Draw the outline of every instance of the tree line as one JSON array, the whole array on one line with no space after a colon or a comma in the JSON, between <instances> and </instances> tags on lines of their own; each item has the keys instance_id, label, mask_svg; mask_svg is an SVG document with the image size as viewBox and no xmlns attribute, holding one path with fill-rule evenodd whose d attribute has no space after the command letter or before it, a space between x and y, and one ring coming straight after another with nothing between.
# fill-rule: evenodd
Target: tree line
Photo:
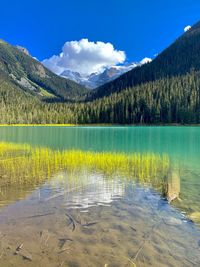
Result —
<instances>
[{"instance_id":1,"label":"tree line","mask_svg":"<svg viewBox=\"0 0 200 267\"><path fill-rule=\"evenodd\" d=\"M13 124L22 123L33 124L62 124L66 123L81 124L106 123L117 124L166 124L171 123L194 124L200 123L200 72L192 70L187 74L174 77L167 77L151 82L128 88L120 92L113 93L109 96L87 102L66 103L66 102L48 103L37 98L27 92L20 90L16 88L5 81L0 84L0 124Z\"/></svg>"}]
</instances>

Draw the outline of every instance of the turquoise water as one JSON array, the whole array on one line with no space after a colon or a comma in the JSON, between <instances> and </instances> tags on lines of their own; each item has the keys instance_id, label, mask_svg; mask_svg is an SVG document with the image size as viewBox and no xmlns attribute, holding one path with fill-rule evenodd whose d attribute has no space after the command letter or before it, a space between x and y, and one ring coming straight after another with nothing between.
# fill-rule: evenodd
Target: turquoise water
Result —
<instances>
[{"instance_id":1,"label":"turquoise water","mask_svg":"<svg viewBox=\"0 0 200 267\"><path fill-rule=\"evenodd\" d=\"M69 150L100 153L101 157L106 151L114 158L118 154L127 156L136 153L143 155L149 154L155 157L162 157L163 155L169 159L170 168L167 177L156 177L156 181L164 181L168 191L168 197L162 193L162 189L149 178L149 182L143 177L139 179L127 177L126 166L123 170L123 174L113 168L113 174L92 169L88 169L88 164L71 174L68 170L60 168L52 174L50 179L42 180L36 184L10 184L5 187L1 186L0 205L0 236L6 236L1 240L0 266L42 266L46 265L51 266L142 266L200 266L200 206L199 202L200 198L200 127L44 127L0 127L0 143L25 144L29 145L33 148L47 148L53 151L64 151ZM16 254L16 247L23 243L23 248ZM23 174L19 172L20 178L23 181ZM9 175L4 173L1 179Z\"/></svg>"},{"instance_id":2,"label":"turquoise water","mask_svg":"<svg viewBox=\"0 0 200 267\"><path fill-rule=\"evenodd\" d=\"M50 147L56 149L75 149L99 151L118 151L127 153L128 152L150 152L167 153L174 159L178 159L181 161L188 162L194 166L199 166L198 162L200 153L200 127L1 127L0 132L0 140L3 141L18 143L27 143L33 145Z\"/></svg>"}]
</instances>

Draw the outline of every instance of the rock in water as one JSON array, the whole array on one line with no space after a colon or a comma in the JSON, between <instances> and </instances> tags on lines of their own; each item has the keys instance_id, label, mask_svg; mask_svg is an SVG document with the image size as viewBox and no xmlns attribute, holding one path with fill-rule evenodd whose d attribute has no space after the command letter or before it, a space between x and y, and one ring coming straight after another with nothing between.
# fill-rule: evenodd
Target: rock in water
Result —
<instances>
[{"instance_id":1,"label":"rock in water","mask_svg":"<svg viewBox=\"0 0 200 267\"><path fill-rule=\"evenodd\" d=\"M195 222L199 222L200 224L200 212L198 211L194 211L196 212L192 212L192 213L188 215L189 219L190 219Z\"/></svg>"},{"instance_id":2,"label":"rock in water","mask_svg":"<svg viewBox=\"0 0 200 267\"><path fill-rule=\"evenodd\" d=\"M165 224L173 226L177 226L182 224L182 221L179 219L172 217L164 219Z\"/></svg>"}]
</instances>

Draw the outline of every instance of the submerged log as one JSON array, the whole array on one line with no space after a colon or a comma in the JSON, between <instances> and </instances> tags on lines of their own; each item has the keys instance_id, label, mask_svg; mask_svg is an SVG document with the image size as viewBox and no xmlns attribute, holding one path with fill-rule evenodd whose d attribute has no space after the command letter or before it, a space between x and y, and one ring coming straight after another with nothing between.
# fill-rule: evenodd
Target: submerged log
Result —
<instances>
[{"instance_id":1,"label":"submerged log","mask_svg":"<svg viewBox=\"0 0 200 267\"><path fill-rule=\"evenodd\" d=\"M180 176L179 171L175 170L171 170L167 178L166 179L163 189L163 195L167 200L170 203L175 200L178 199L179 199L180 191Z\"/></svg>"},{"instance_id":2,"label":"submerged log","mask_svg":"<svg viewBox=\"0 0 200 267\"><path fill-rule=\"evenodd\" d=\"M14 255L19 255L23 257L23 259L27 260L32 261L32 256L28 251L24 249L24 245L23 243L19 245L16 249L14 253Z\"/></svg>"},{"instance_id":3,"label":"submerged log","mask_svg":"<svg viewBox=\"0 0 200 267\"><path fill-rule=\"evenodd\" d=\"M72 232L75 230L76 226L74 218L69 214L67 212L66 215L69 219L70 220L70 224L72 224Z\"/></svg>"},{"instance_id":4,"label":"submerged log","mask_svg":"<svg viewBox=\"0 0 200 267\"><path fill-rule=\"evenodd\" d=\"M89 227L94 225L98 223L96 220L95 222L91 222L83 224L80 225L84 227Z\"/></svg>"}]
</instances>

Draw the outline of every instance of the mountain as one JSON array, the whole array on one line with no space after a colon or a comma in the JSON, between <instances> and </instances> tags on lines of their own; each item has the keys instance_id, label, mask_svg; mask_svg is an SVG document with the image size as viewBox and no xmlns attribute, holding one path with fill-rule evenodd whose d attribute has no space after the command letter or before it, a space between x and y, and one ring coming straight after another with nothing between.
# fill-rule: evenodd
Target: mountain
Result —
<instances>
[{"instance_id":1,"label":"mountain","mask_svg":"<svg viewBox=\"0 0 200 267\"><path fill-rule=\"evenodd\" d=\"M127 88L146 83L155 81L163 78L170 77L168 78L186 74L192 69L195 70L200 70L200 21L179 38L170 46L160 54L151 62L138 67L124 74L115 80L96 89L91 92L88 97L88 100L95 99L110 95L110 94L121 91Z\"/></svg>"},{"instance_id":2,"label":"mountain","mask_svg":"<svg viewBox=\"0 0 200 267\"><path fill-rule=\"evenodd\" d=\"M26 55L31 56L28 50L24 47L17 45L16 47L21 51L26 54Z\"/></svg>"},{"instance_id":3,"label":"mountain","mask_svg":"<svg viewBox=\"0 0 200 267\"><path fill-rule=\"evenodd\" d=\"M91 74L88 78L88 82L90 83L90 87L93 89L98 87L106 83L115 79L124 73L128 71L137 66L137 65L133 63L133 64L128 65L124 66L113 66L109 68L107 68L101 73L95 73Z\"/></svg>"},{"instance_id":4,"label":"mountain","mask_svg":"<svg viewBox=\"0 0 200 267\"><path fill-rule=\"evenodd\" d=\"M60 76L67 78L76 82L88 88L93 89L98 87L106 83L115 79L124 73L138 66L141 63L131 63L133 64L129 64L122 66L113 66L109 68L106 68L103 72L99 73L93 73L87 76L81 76L81 74L77 72L75 72L68 70L63 71Z\"/></svg>"},{"instance_id":5,"label":"mountain","mask_svg":"<svg viewBox=\"0 0 200 267\"><path fill-rule=\"evenodd\" d=\"M150 63L137 67L105 85L93 90L88 93L86 89L87 98L82 101L77 93L76 97L77 101L44 102L37 94L31 94L27 84L25 90L19 84L22 78L30 80L31 75L26 73L31 73L30 68L32 69L32 58L30 64L23 65L20 57L18 62L7 51L0 52L0 123L56 123L60 124L64 123L87 124L97 123L124 124L200 124L200 23L197 23L188 31ZM16 50L22 55L28 60L30 56L24 55L22 51ZM38 72L38 65L33 74ZM66 80L58 77L62 82ZM6 56L4 60L1 57Z\"/></svg>"},{"instance_id":6,"label":"mountain","mask_svg":"<svg viewBox=\"0 0 200 267\"><path fill-rule=\"evenodd\" d=\"M76 82L91 89L93 89L115 79L124 73L132 69L138 65L137 63L133 63L128 65L122 66L115 66L108 68L106 68L103 72L99 73L93 73L87 76L81 76L81 74L77 72L75 72L68 70L63 71L60 76L67 78Z\"/></svg>"},{"instance_id":7,"label":"mountain","mask_svg":"<svg viewBox=\"0 0 200 267\"><path fill-rule=\"evenodd\" d=\"M30 56L28 50L24 48L19 46L15 47L0 39L0 71L1 77L5 77L5 80L9 83L11 87L14 86L20 90L24 90L29 93L33 95L37 96L41 98L51 98L65 100L72 100L80 98L81 95L87 92L86 88L72 81L63 78L56 75L43 66L40 62Z\"/></svg>"},{"instance_id":8,"label":"mountain","mask_svg":"<svg viewBox=\"0 0 200 267\"><path fill-rule=\"evenodd\" d=\"M125 73L133 69L138 66L151 62L151 58L144 58L142 61L134 63L118 66L113 66L105 69L103 72L99 73L93 73L87 76L81 76L81 74L77 72L75 72L68 70L63 71L60 75L61 76L67 78L76 82L88 88L93 89L112 81L120 76Z\"/></svg>"},{"instance_id":9,"label":"mountain","mask_svg":"<svg viewBox=\"0 0 200 267\"><path fill-rule=\"evenodd\" d=\"M57 124L71 123L76 124L99 124L103 123L118 124L167 124L171 123L192 124L200 124L200 71L191 71L188 74L169 78L165 78L126 89L120 92L114 93L109 96L89 102L67 103L45 103L21 90L14 86L10 87L6 80L0 78L0 123L19 123L42 124L50 123Z\"/></svg>"}]
</instances>

